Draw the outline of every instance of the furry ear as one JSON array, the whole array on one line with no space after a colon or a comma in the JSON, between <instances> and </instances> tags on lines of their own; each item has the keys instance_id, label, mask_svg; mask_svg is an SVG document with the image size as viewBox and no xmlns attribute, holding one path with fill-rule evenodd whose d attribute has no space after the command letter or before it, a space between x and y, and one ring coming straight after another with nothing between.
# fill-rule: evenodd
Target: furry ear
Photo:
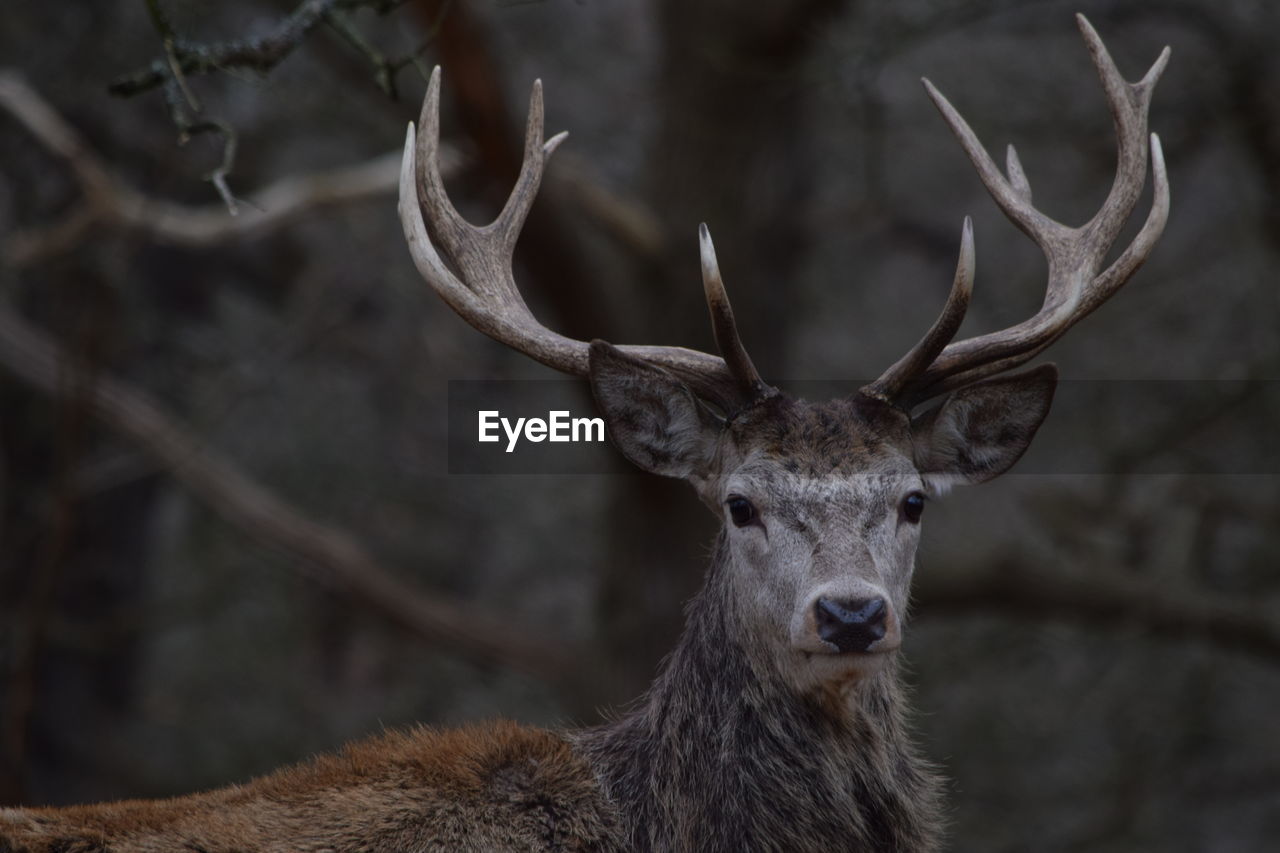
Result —
<instances>
[{"instance_id":1,"label":"furry ear","mask_svg":"<svg viewBox=\"0 0 1280 853\"><path fill-rule=\"evenodd\" d=\"M627 355L609 343L598 340L591 342L589 354L589 378L593 394L606 423L612 441L628 460L644 470L661 475L695 481L705 477L714 454L715 442L724 423L682 383L667 371Z\"/></svg>"},{"instance_id":2,"label":"furry ear","mask_svg":"<svg viewBox=\"0 0 1280 853\"><path fill-rule=\"evenodd\" d=\"M953 393L940 405L912 419L912 441L916 465L929 490L940 495L953 485L980 483L1004 473L1022 456L1049 411L1057 381L1056 366L1049 364L1027 371L965 387Z\"/></svg>"}]
</instances>

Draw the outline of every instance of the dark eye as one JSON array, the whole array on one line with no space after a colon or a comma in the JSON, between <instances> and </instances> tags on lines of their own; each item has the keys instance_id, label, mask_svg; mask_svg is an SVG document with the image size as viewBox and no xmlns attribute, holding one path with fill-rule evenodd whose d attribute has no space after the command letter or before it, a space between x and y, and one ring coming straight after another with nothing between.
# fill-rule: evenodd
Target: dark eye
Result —
<instances>
[{"instance_id":1,"label":"dark eye","mask_svg":"<svg viewBox=\"0 0 1280 853\"><path fill-rule=\"evenodd\" d=\"M736 526L741 527L748 525L756 518L756 510L749 500L740 496L730 496L726 502L732 521Z\"/></svg>"},{"instance_id":2,"label":"dark eye","mask_svg":"<svg viewBox=\"0 0 1280 853\"><path fill-rule=\"evenodd\" d=\"M902 514L906 521L912 524L917 524L920 520L924 509L926 498L921 492L911 492L903 499L902 508Z\"/></svg>"}]
</instances>

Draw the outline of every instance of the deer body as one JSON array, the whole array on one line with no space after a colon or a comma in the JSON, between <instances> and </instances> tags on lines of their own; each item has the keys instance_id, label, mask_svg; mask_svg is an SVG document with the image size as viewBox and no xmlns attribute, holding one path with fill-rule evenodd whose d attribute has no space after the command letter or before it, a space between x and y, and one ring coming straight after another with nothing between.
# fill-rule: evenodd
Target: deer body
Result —
<instances>
[{"instance_id":1,"label":"deer body","mask_svg":"<svg viewBox=\"0 0 1280 853\"><path fill-rule=\"evenodd\" d=\"M937 849L940 836L940 782L908 738L897 660L925 498L1000 475L1018 460L1048 412L1057 379L1051 364L1013 374L1120 287L1143 262L1163 229L1170 201L1158 139L1146 135L1147 109L1168 50L1139 83L1124 82L1091 26L1079 21L1112 111L1120 147L1116 179L1100 212L1081 228L1066 228L1031 207L1031 189L1012 149L1003 175L954 108L929 85L929 91L997 203L1047 254L1049 279L1042 309L1010 329L955 342L974 281L973 235L966 219L953 287L941 315L915 347L857 395L824 403L795 400L764 383L740 342L708 231L701 229L702 272L720 357L674 347L622 346L568 339L536 322L515 286L510 257L548 156L564 136L543 142L540 86L534 87L521 176L498 220L480 229L464 221L447 199L437 165L439 73L432 74L418 134L410 126L401 176L400 214L412 256L421 274L451 307L478 330L559 370L588 379L615 446L648 472L686 480L723 523L703 589L690 605L684 635L645 698L629 714L596 728L560 734L506 723L447 732L424 730L386 735L241 786L172 800L47 810L0 809L0 851L317 851L321 850L882 851L921 853ZM1132 243L1104 264L1144 185L1149 153L1154 177L1153 208ZM920 403L941 395L943 403L921 412Z\"/></svg>"},{"instance_id":2,"label":"deer body","mask_svg":"<svg viewBox=\"0 0 1280 853\"><path fill-rule=\"evenodd\" d=\"M373 738L239 786L167 800L137 801L60 809L0 809L0 852L15 853L166 853L185 850L212 853L318 853L322 851L424 851L611 850L616 833L614 810L601 798L591 770L561 734L507 723L439 732L421 729Z\"/></svg>"}]
</instances>

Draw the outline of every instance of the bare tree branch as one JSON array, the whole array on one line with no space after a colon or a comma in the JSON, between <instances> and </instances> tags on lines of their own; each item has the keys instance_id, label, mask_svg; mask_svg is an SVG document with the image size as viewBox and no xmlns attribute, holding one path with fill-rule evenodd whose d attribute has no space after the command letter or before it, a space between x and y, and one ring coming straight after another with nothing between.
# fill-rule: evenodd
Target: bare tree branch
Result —
<instances>
[{"instance_id":1,"label":"bare tree branch","mask_svg":"<svg viewBox=\"0 0 1280 853\"><path fill-rule=\"evenodd\" d=\"M72 127L14 70L0 71L0 108L14 116L45 148L66 162L80 185L85 200L54 226L13 234L5 242L4 255L11 264L19 267L72 248L93 226L108 225L142 231L160 242L192 248L206 247L252 233L263 234L313 210L393 193L398 179L400 153L398 149L368 161L323 172L284 178L249 196L240 215L232 218L222 204L191 207L146 196L112 173ZM443 148L441 153L446 174L458 171L463 160L454 148Z\"/></svg>"},{"instance_id":2,"label":"bare tree branch","mask_svg":"<svg viewBox=\"0 0 1280 853\"><path fill-rule=\"evenodd\" d=\"M239 213L239 205L226 180L233 170L239 135L227 121L206 115L187 80L187 75L210 73L235 68L251 68L265 74L290 55L317 24L324 22L373 64L378 85L393 100L396 96L396 79L401 69L414 64L426 78L426 70L421 58L436 30L430 31L427 41L405 57L388 58L362 35L342 10L369 8L383 15L402 5L405 0L304 0L266 35L208 45L180 38L160 0L145 0L154 27L161 38L163 53L145 68L122 76L107 86L112 94L129 97L160 85L181 145L197 133L215 133L223 137L222 161L204 177L213 185L232 217Z\"/></svg>"},{"instance_id":3,"label":"bare tree branch","mask_svg":"<svg viewBox=\"0 0 1280 853\"><path fill-rule=\"evenodd\" d=\"M394 76L399 70L413 63L422 48L401 59L389 59L367 43L349 23L343 12L367 7L382 16L403 5L406 0L304 0L265 35L210 44L179 38L156 0L148 0L155 26L162 38L165 55L155 59L145 67L119 76L109 84L108 91L117 96L130 97L160 86L176 85L186 87L185 76L219 72L231 68L249 69L264 73L269 71L289 56L319 23L328 23L345 39L371 60L379 87L393 97L395 92Z\"/></svg>"},{"instance_id":4,"label":"bare tree branch","mask_svg":"<svg viewBox=\"0 0 1280 853\"><path fill-rule=\"evenodd\" d=\"M115 226L143 232L159 242L187 248L204 248L252 234L258 237L315 210L395 193L402 151L396 149L362 163L314 173L283 178L254 193L240 204L240 214L232 218L223 204L188 206L148 197L116 176L70 125L15 70L0 70L0 107L20 122L48 151L68 163L86 199L54 225L11 234L3 243L3 256L17 268L71 250L94 226ZM653 260L665 250L666 234L661 222L646 205L606 188L585 162L569 153L560 155L560 167L549 176L562 190L565 197L637 257ZM466 159L453 147L442 143L440 155L443 176L448 180L463 169Z\"/></svg>"},{"instance_id":5,"label":"bare tree branch","mask_svg":"<svg viewBox=\"0 0 1280 853\"><path fill-rule=\"evenodd\" d=\"M388 572L348 533L311 519L216 454L148 396L118 380L91 374L43 333L31 327L9 308L0 307L0 363L22 381L54 397L64 392L68 373L91 383L86 392L92 413L110 428L131 439L215 513L259 543L287 556L295 566L312 570L308 574L347 593L352 600L422 638L483 664L496 664L550 679L564 677L570 657L566 649L504 618L497 619L465 602L425 593Z\"/></svg>"},{"instance_id":6,"label":"bare tree branch","mask_svg":"<svg viewBox=\"0 0 1280 853\"><path fill-rule=\"evenodd\" d=\"M173 42L168 50L177 66L176 71L170 71L170 57L161 57L154 60L145 68L122 75L109 84L108 89L114 95L129 97L162 85L171 76L209 73L230 68L248 68L263 72L268 71L289 55L311 29L321 22L327 12L337 4L338 0L305 0L265 36L217 44L205 45L178 39L160 27L162 37Z\"/></svg>"},{"instance_id":7,"label":"bare tree branch","mask_svg":"<svg viewBox=\"0 0 1280 853\"><path fill-rule=\"evenodd\" d=\"M1075 624L1094 624L1141 627L1155 636L1181 641L1194 640L1210 644L1224 650L1255 656L1273 664L1280 663L1280 618L1274 609L1256 603L1230 599L1199 590L1178 590L1127 575L1122 567L1110 571L1096 568L1075 575L1031 569L1024 560L1008 557L994 562L990 567L968 571L958 568L943 578L933 577L922 579L912 597L922 618L988 613L1011 619L1038 621L1059 619Z\"/></svg>"}]
</instances>

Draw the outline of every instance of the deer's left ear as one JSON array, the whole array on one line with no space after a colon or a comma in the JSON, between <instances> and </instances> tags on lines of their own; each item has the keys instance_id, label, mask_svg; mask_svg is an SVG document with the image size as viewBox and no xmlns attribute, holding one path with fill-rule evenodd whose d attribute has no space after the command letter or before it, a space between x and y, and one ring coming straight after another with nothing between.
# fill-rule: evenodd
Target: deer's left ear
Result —
<instances>
[{"instance_id":1,"label":"deer's left ear","mask_svg":"<svg viewBox=\"0 0 1280 853\"><path fill-rule=\"evenodd\" d=\"M916 466L930 491L940 495L953 485L980 483L1004 473L1022 456L1049 411L1057 381L1056 366L1049 364L1021 373L976 384L954 392L941 405L918 416L912 421L912 442Z\"/></svg>"},{"instance_id":2,"label":"deer's left ear","mask_svg":"<svg viewBox=\"0 0 1280 853\"><path fill-rule=\"evenodd\" d=\"M630 356L604 341L591 342L589 354L589 378L594 397L605 419L611 439L628 460L648 472L697 482L706 476L723 422L680 381L667 371Z\"/></svg>"}]
</instances>

